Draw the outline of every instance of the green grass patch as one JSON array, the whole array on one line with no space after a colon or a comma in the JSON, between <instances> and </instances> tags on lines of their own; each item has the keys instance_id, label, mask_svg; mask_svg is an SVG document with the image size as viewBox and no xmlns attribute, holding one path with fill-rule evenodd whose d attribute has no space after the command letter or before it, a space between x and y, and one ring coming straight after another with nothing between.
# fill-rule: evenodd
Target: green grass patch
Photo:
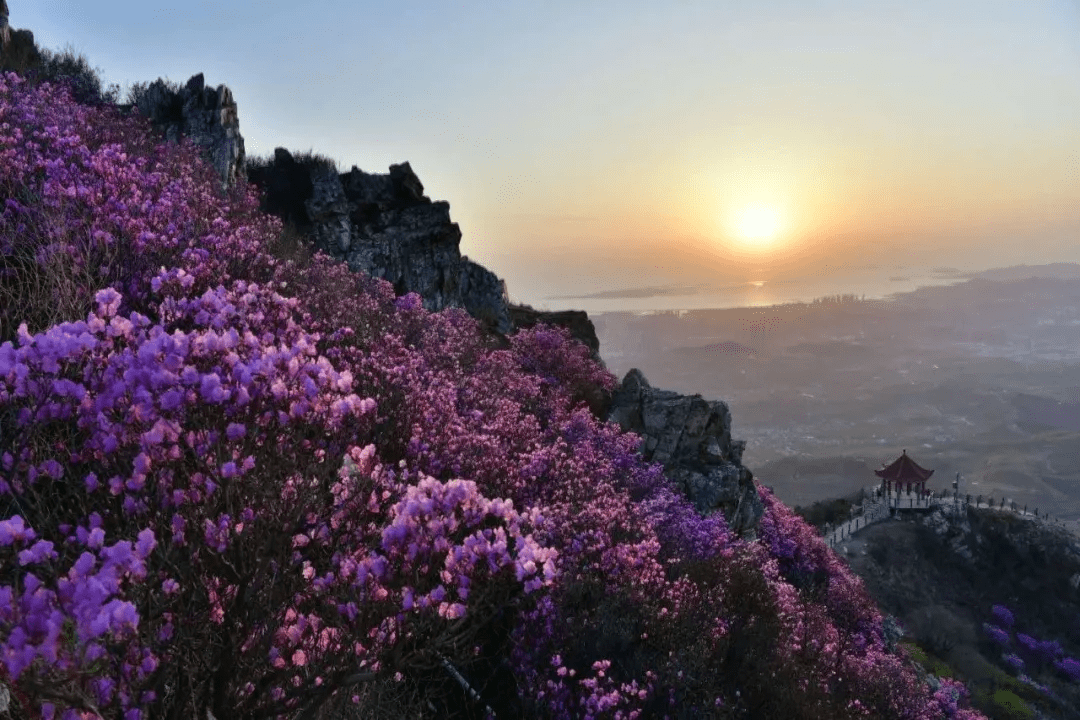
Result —
<instances>
[{"instance_id":1,"label":"green grass patch","mask_svg":"<svg viewBox=\"0 0 1080 720\"><path fill-rule=\"evenodd\" d=\"M930 673L938 677L962 680L954 668L942 659L913 642L908 640L901 640L898 644L904 647L915 661Z\"/></svg>"}]
</instances>

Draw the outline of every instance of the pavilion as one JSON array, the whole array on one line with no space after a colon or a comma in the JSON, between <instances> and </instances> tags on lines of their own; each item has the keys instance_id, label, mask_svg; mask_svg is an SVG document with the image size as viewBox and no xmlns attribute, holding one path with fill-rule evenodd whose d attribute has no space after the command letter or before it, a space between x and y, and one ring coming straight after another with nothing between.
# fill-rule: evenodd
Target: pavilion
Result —
<instances>
[{"instance_id":1,"label":"pavilion","mask_svg":"<svg viewBox=\"0 0 1080 720\"><path fill-rule=\"evenodd\" d=\"M925 484L935 470L928 470L920 466L907 455L905 448L902 455L891 464L873 472L882 479L882 487L886 494L891 493L894 487L899 494L902 486L906 485L906 491L910 494L914 486L921 497L926 493Z\"/></svg>"}]
</instances>

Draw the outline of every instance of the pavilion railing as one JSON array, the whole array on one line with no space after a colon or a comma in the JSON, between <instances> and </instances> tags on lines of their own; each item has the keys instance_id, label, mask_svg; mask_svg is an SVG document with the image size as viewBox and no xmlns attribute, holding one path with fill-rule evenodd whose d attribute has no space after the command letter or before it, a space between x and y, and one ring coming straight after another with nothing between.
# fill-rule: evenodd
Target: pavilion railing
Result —
<instances>
[{"instance_id":1,"label":"pavilion railing","mask_svg":"<svg viewBox=\"0 0 1080 720\"><path fill-rule=\"evenodd\" d=\"M965 510L967 506L1010 511L1022 516L1026 516L1065 525L1061 518L1040 511L1037 507L1030 510L1027 505L1020 507L1014 502L1001 498L999 502L979 496L949 494L947 490L923 495L916 493L891 493L888 498L883 496L879 486L870 486L863 489L862 512L835 528L827 528L823 538L833 548L868 526L888 519L905 510L927 510L937 507L949 515Z\"/></svg>"}]
</instances>

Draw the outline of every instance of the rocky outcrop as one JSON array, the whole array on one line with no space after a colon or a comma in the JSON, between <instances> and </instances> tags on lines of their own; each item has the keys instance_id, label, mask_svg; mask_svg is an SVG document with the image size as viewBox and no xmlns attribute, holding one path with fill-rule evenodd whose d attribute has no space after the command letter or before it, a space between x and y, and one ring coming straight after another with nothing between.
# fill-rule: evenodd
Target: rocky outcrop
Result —
<instances>
[{"instance_id":1,"label":"rocky outcrop","mask_svg":"<svg viewBox=\"0 0 1080 720\"><path fill-rule=\"evenodd\" d=\"M488 269L462 255L459 276L459 289L464 307L471 315L493 330L504 333L514 329L512 318L508 315L508 295L505 282Z\"/></svg>"},{"instance_id":2,"label":"rocky outcrop","mask_svg":"<svg viewBox=\"0 0 1080 720\"><path fill-rule=\"evenodd\" d=\"M423 296L425 308L435 312L451 306L465 307L460 291L461 259L459 248L461 230L450 218L449 204L444 201L433 202L424 195L419 181L407 162L400 165L392 165L388 175L370 175L354 167L342 181L348 202L350 233L347 238L339 239L338 247L324 248L333 256L343 258L352 270L368 272L391 282L399 294L415 292Z\"/></svg>"},{"instance_id":3,"label":"rocky outcrop","mask_svg":"<svg viewBox=\"0 0 1080 720\"><path fill-rule=\"evenodd\" d=\"M30 30L22 29L15 29L8 26L8 43L0 43L0 72L14 71L22 74L41 65L41 56L36 45L33 34Z\"/></svg>"},{"instance_id":4,"label":"rocky outcrop","mask_svg":"<svg viewBox=\"0 0 1080 720\"><path fill-rule=\"evenodd\" d=\"M265 193L263 209L280 217L330 256L346 263L352 271L363 271L391 282L398 294L416 292L423 298L425 309L435 312L448 307L461 307L499 336L542 322L567 327L573 336L588 346L594 360L602 364L595 328L582 310L552 313L518 307L511 311L504 282L487 269L460 254L461 230L450 219L448 203L430 201L408 162L391 166L387 174L371 174L354 167L348 172L339 174L333 162L312 155L298 159L280 147L267 165L246 166L243 139L239 132L237 108L228 87L207 88L201 72L180 88L158 79L137 97L136 108L159 128L166 139L175 142L185 136L204 149L227 189L243 177L260 186Z\"/></svg>"},{"instance_id":5,"label":"rocky outcrop","mask_svg":"<svg viewBox=\"0 0 1080 720\"><path fill-rule=\"evenodd\" d=\"M1057 571L1068 565L1075 572L1080 571L1080 538L1061 526L1030 516L1016 514L1008 510L978 509L962 505L959 515L949 506L945 505L924 515L920 522L932 531L937 538L954 552L970 562L980 552L985 554L988 549L1021 558L1026 566L1045 557L1048 548L1055 547ZM1070 575L1068 585L1073 585ZM1073 588L1080 587L1080 581Z\"/></svg>"},{"instance_id":6,"label":"rocky outcrop","mask_svg":"<svg viewBox=\"0 0 1080 720\"><path fill-rule=\"evenodd\" d=\"M188 80L184 87L177 89L160 79L149 85L138 98L136 105L140 113L150 119L169 141L178 142L183 136L200 146L219 174L224 188L232 188L243 175L245 155L243 138L240 134L237 107L230 90L224 84L213 88L205 87L203 74L199 73Z\"/></svg>"},{"instance_id":7,"label":"rocky outcrop","mask_svg":"<svg viewBox=\"0 0 1080 720\"><path fill-rule=\"evenodd\" d=\"M423 298L425 309L435 312L448 307L461 307L502 338L517 329L544 323L565 327L589 348L593 360L603 365L595 328L584 311L543 312L509 303L505 283L492 272L460 254L461 230L450 218L448 203L427 198L422 184L408 162L391 166L386 174L367 173L354 166L349 172L339 174L331 161L311 156L297 158L281 147L267 165L250 165L247 178L265 191L264 209L293 225L329 256L347 263L351 270L366 272L389 281L399 295L414 291Z\"/></svg>"},{"instance_id":8,"label":"rocky outcrop","mask_svg":"<svg viewBox=\"0 0 1080 720\"><path fill-rule=\"evenodd\" d=\"M286 150L278 147L269 165L248 168L248 177L265 191L264 209L290 223L331 257L345 262L352 271L362 271L389 281L399 295L415 291L423 298L425 309L435 312L448 307L461 307L502 334L512 331L504 284L495 274L460 255L461 230L450 219L448 202L433 202L423 194L423 186L407 162L391 166L387 174L369 174L354 166L348 173L338 173L331 162L312 157L299 161Z\"/></svg>"},{"instance_id":9,"label":"rocky outcrop","mask_svg":"<svg viewBox=\"0 0 1080 720\"><path fill-rule=\"evenodd\" d=\"M640 450L645 460L663 463L665 476L681 489L702 514L722 511L732 531L744 537L755 537L758 523L764 510L750 471L741 464L745 441L731 440L731 416L728 406L723 401L705 401L701 395L685 396L675 392L653 389L639 369L631 369L612 398L607 419L642 437Z\"/></svg>"},{"instance_id":10,"label":"rocky outcrop","mask_svg":"<svg viewBox=\"0 0 1080 720\"><path fill-rule=\"evenodd\" d=\"M926 526L944 543L954 552L969 561L973 559L973 554L969 544L975 540L966 512L960 515L953 515L947 507L939 507L924 515L921 521Z\"/></svg>"}]
</instances>

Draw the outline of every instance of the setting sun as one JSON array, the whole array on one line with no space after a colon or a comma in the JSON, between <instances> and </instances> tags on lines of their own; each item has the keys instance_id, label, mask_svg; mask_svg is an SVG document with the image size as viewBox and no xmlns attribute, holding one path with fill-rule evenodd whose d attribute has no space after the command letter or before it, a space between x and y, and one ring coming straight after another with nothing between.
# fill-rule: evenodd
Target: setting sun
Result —
<instances>
[{"instance_id":1,"label":"setting sun","mask_svg":"<svg viewBox=\"0 0 1080 720\"><path fill-rule=\"evenodd\" d=\"M776 209L766 206L751 206L742 209L738 214L735 221L735 229L739 238L745 242L756 244L765 244L771 242L776 236L780 228L780 215Z\"/></svg>"}]
</instances>

